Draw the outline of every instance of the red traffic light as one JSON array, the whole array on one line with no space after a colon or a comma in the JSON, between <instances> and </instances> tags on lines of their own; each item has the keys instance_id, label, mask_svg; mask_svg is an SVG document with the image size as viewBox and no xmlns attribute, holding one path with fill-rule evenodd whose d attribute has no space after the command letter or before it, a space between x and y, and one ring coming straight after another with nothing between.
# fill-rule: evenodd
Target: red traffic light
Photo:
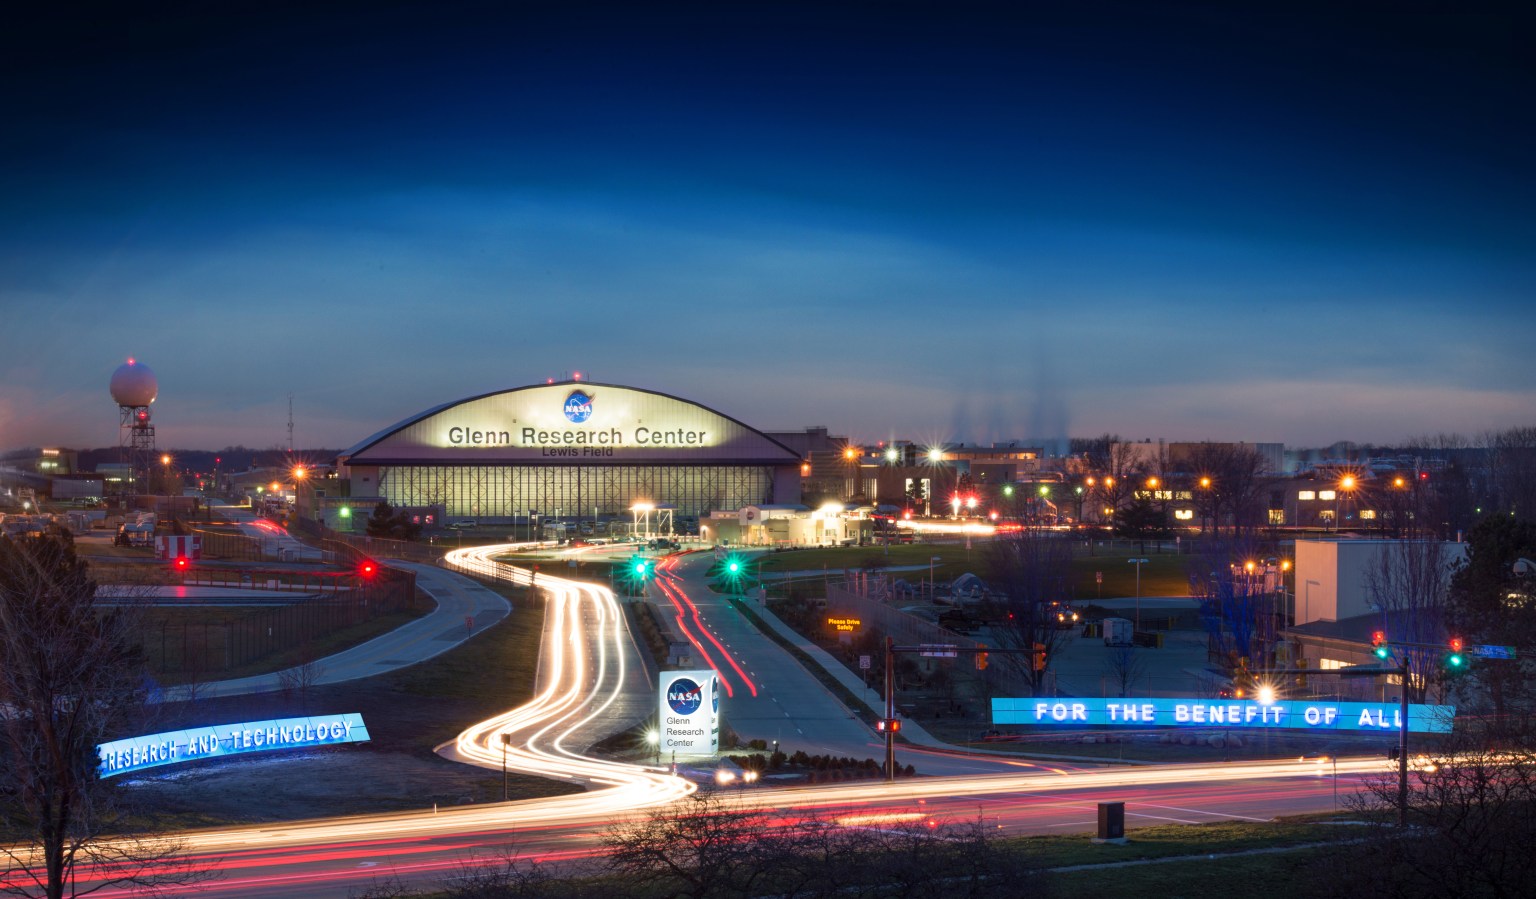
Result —
<instances>
[{"instance_id":1,"label":"red traffic light","mask_svg":"<svg viewBox=\"0 0 1536 899\"><path fill-rule=\"evenodd\" d=\"M1454 652L1459 653L1463 651L1464 645L1462 638L1456 637L1452 637L1449 642L1450 649Z\"/></svg>"},{"instance_id":2,"label":"red traffic light","mask_svg":"<svg viewBox=\"0 0 1536 899\"><path fill-rule=\"evenodd\" d=\"M178 570L184 570L190 567L190 562L188 558L184 556L179 556L174 559L174 567Z\"/></svg>"},{"instance_id":3,"label":"red traffic light","mask_svg":"<svg viewBox=\"0 0 1536 899\"><path fill-rule=\"evenodd\" d=\"M1372 632L1372 646L1381 646L1387 643L1387 637L1385 631L1379 630Z\"/></svg>"},{"instance_id":4,"label":"red traffic light","mask_svg":"<svg viewBox=\"0 0 1536 899\"><path fill-rule=\"evenodd\" d=\"M358 571L360 575L366 578L372 578L377 572L378 568L376 563L371 560L364 560L358 567Z\"/></svg>"}]
</instances>

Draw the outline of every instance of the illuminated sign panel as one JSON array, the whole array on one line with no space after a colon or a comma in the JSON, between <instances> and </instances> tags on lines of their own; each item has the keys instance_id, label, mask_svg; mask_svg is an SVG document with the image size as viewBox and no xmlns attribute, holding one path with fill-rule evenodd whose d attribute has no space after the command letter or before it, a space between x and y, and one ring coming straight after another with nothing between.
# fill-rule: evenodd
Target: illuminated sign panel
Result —
<instances>
[{"instance_id":1,"label":"illuminated sign panel","mask_svg":"<svg viewBox=\"0 0 1536 899\"><path fill-rule=\"evenodd\" d=\"M1396 703L1278 701L1266 704L1255 701L1158 697L1115 699L1089 698L993 698L993 724L1094 727L1113 726L1205 727L1394 732L1402 730L1401 707ZM1408 731L1423 733L1450 733L1455 713L1455 706L1411 704L1408 708Z\"/></svg>"},{"instance_id":2,"label":"illuminated sign panel","mask_svg":"<svg viewBox=\"0 0 1536 899\"><path fill-rule=\"evenodd\" d=\"M714 670L705 670L661 672L658 717L660 724L660 752L676 756L712 756L718 751L720 694L721 686Z\"/></svg>"},{"instance_id":3,"label":"illuminated sign panel","mask_svg":"<svg viewBox=\"0 0 1536 899\"><path fill-rule=\"evenodd\" d=\"M104 778L169 764L243 753L370 741L370 737L359 713L293 718L228 724L161 733L110 742L98 746L99 774Z\"/></svg>"},{"instance_id":4,"label":"illuminated sign panel","mask_svg":"<svg viewBox=\"0 0 1536 899\"><path fill-rule=\"evenodd\" d=\"M583 383L578 389L570 384L538 385L486 395L439 407L377 434L345 453L352 464L409 460L413 461L538 462L547 464L694 459L707 462L750 462L766 464L799 464L799 456L781 444L735 420L700 405L657 393L614 385Z\"/></svg>"},{"instance_id":5,"label":"illuminated sign panel","mask_svg":"<svg viewBox=\"0 0 1536 899\"><path fill-rule=\"evenodd\" d=\"M861 619L849 617L829 617L827 620L828 625L838 632L854 632L863 625Z\"/></svg>"}]
</instances>

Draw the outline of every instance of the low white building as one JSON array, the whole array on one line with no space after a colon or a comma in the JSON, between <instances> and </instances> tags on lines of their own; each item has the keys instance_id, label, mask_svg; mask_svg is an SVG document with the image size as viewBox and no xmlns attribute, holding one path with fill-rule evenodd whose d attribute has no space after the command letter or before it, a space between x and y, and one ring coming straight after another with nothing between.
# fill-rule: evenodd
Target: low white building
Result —
<instances>
[{"instance_id":1,"label":"low white building","mask_svg":"<svg viewBox=\"0 0 1536 899\"><path fill-rule=\"evenodd\" d=\"M815 510L798 505L748 505L734 511L716 511L700 524L700 538L707 542L752 546L799 546L854 545L869 541L872 533L874 507L840 503L827 505Z\"/></svg>"},{"instance_id":2,"label":"low white building","mask_svg":"<svg viewBox=\"0 0 1536 899\"><path fill-rule=\"evenodd\" d=\"M1399 545L1402 541L1387 539L1344 539L1332 540L1298 539L1295 550L1295 578L1294 619L1297 626L1319 621L1341 621L1374 612L1368 581L1370 571L1379 568L1384 553ZM1462 543L1432 541L1438 548L1447 571L1466 557L1466 545Z\"/></svg>"}]
</instances>

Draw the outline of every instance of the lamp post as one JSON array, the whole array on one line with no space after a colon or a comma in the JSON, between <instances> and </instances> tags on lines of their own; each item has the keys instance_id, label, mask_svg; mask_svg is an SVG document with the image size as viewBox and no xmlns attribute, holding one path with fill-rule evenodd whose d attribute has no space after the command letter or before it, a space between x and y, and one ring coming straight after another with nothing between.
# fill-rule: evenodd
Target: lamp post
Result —
<instances>
[{"instance_id":1,"label":"lamp post","mask_svg":"<svg viewBox=\"0 0 1536 899\"><path fill-rule=\"evenodd\" d=\"M507 764L507 758L508 748L512 738L511 734L503 732L500 736L503 750L502 759L503 789L503 800L508 802L509 796Z\"/></svg>"},{"instance_id":2,"label":"lamp post","mask_svg":"<svg viewBox=\"0 0 1536 899\"><path fill-rule=\"evenodd\" d=\"M1126 561L1136 565L1135 622L1134 630L1139 632L1139 605L1140 591L1139 582L1141 565L1147 563L1149 560L1145 558L1133 558Z\"/></svg>"}]
</instances>

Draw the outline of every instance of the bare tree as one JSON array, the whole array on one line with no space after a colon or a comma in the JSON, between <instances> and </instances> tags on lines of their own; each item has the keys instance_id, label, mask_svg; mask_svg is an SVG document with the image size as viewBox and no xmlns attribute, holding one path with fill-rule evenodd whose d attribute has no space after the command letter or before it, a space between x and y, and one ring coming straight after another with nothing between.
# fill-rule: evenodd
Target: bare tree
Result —
<instances>
[{"instance_id":1,"label":"bare tree","mask_svg":"<svg viewBox=\"0 0 1536 899\"><path fill-rule=\"evenodd\" d=\"M1250 532L1258 522L1259 501L1266 483L1264 459L1258 452L1244 445L1228 443L1201 443L1190 452L1185 463L1194 477L1194 500L1203 517L1208 513L1215 530L1220 531L1222 519L1230 521L1235 532Z\"/></svg>"},{"instance_id":2,"label":"bare tree","mask_svg":"<svg viewBox=\"0 0 1536 899\"><path fill-rule=\"evenodd\" d=\"M1037 694L1042 686L1051 660L1057 651L1071 636L1070 630L1061 628L1057 615L1070 598L1071 543L1046 528L1027 528L1020 531L998 536L989 547L988 559L992 585L997 594L991 599L987 617L992 621L992 632L1000 648L1027 651L1023 653L998 653L1000 668L1026 681Z\"/></svg>"},{"instance_id":3,"label":"bare tree","mask_svg":"<svg viewBox=\"0 0 1536 899\"><path fill-rule=\"evenodd\" d=\"M1536 426L1511 428L1487 435L1493 486L1501 509L1516 516L1526 518L1536 517Z\"/></svg>"},{"instance_id":4,"label":"bare tree","mask_svg":"<svg viewBox=\"0 0 1536 899\"><path fill-rule=\"evenodd\" d=\"M1228 666L1239 667L1246 658L1255 667L1266 665L1268 652L1272 648L1277 628L1278 597L1249 573L1247 566L1262 557L1259 544L1249 536L1229 537L1224 536L1207 542L1200 553L1191 557L1189 568L1191 595L1200 601L1200 617L1209 635L1211 646Z\"/></svg>"},{"instance_id":5,"label":"bare tree","mask_svg":"<svg viewBox=\"0 0 1536 899\"><path fill-rule=\"evenodd\" d=\"M604 837L608 866L625 881L644 889L664 890L670 896L698 898L727 895L753 895L752 888L766 876L760 856L767 844L763 839L744 839L748 833L763 837L769 830L767 816L759 811L728 806L716 793L697 793L677 805L655 810L638 822L614 827Z\"/></svg>"},{"instance_id":6,"label":"bare tree","mask_svg":"<svg viewBox=\"0 0 1536 899\"><path fill-rule=\"evenodd\" d=\"M319 684L319 679L324 672L324 666L314 658L312 649L306 646L299 664L277 673L279 688L285 699L297 699L301 708L307 708L310 692Z\"/></svg>"},{"instance_id":7,"label":"bare tree","mask_svg":"<svg viewBox=\"0 0 1536 899\"><path fill-rule=\"evenodd\" d=\"M1407 688L1410 701L1423 702L1431 680L1439 680L1442 649L1446 636L1445 626L1449 586L1453 569L1444 545L1440 541L1418 540L1399 540L1385 546L1365 573L1365 589L1373 605L1381 611L1387 636L1408 669Z\"/></svg>"},{"instance_id":8,"label":"bare tree","mask_svg":"<svg viewBox=\"0 0 1536 899\"><path fill-rule=\"evenodd\" d=\"M614 827L606 836L607 865L635 894L677 897L745 897L767 895L790 897L975 897L1004 895L1024 897L1046 893L1044 875L1020 854L1005 854L994 845L982 820L955 825L918 815L905 818L881 815L862 822L857 814L837 818L818 815L787 822L762 812L732 805L717 794L698 794L683 802L652 811L643 821Z\"/></svg>"},{"instance_id":9,"label":"bare tree","mask_svg":"<svg viewBox=\"0 0 1536 899\"><path fill-rule=\"evenodd\" d=\"M1346 853L1325 853L1293 886L1298 894L1344 899L1365 896L1421 897L1428 899L1448 896L1507 897L1536 895L1536 855L1529 850L1536 837L1536 757L1529 749L1489 749L1476 738L1428 758L1411 772L1407 831L1378 822ZM1396 774L1367 778L1365 789L1347 799L1347 804L1369 821L1392 822L1399 795Z\"/></svg>"},{"instance_id":10,"label":"bare tree","mask_svg":"<svg viewBox=\"0 0 1536 899\"><path fill-rule=\"evenodd\" d=\"M180 847L175 842L134 835L111 781L100 778L97 747L106 737L133 723L142 709L143 664L135 633L136 608L132 605L97 606L95 584L68 536L0 541L0 707L6 709L0 731L0 829L22 841L0 849L0 889L12 895L57 898L116 885L144 887L197 881L205 876L174 858ZM75 871L86 868L90 883L84 891L75 887Z\"/></svg>"},{"instance_id":11,"label":"bare tree","mask_svg":"<svg viewBox=\"0 0 1536 899\"><path fill-rule=\"evenodd\" d=\"M1105 667L1108 675L1116 685L1122 698L1128 696L1132 685L1145 674L1147 666L1145 657L1138 653L1137 646L1123 645L1110 648L1105 660Z\"/></svg>"}]
</instances>

